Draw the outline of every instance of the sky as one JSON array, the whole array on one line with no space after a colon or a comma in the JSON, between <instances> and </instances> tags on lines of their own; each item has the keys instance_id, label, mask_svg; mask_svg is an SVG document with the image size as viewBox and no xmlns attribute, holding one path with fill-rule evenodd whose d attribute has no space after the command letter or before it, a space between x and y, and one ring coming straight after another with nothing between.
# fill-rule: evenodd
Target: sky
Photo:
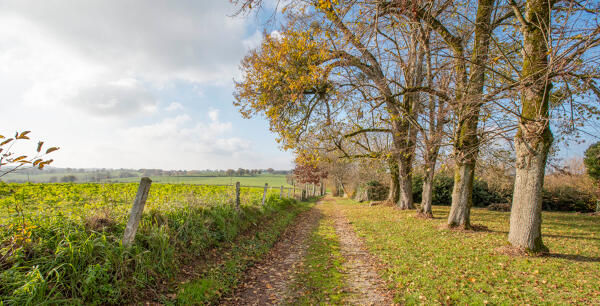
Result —
<instances>
[{"instance_id":1,"label":"sky","mask_svg":"<svg viewBox=\"0 0 600 306\"><path fill-rule=\"evenodd\" d=\"M292 154L280 150L265 120L261 118L243 119L232 104L233 80L240 79L239 63L248 49L257 46L265 29L257 16L232 17L235 8L226 0L165 1L49 0L40 1L19 0L0 0L0 135L12 135L16 131L30 130L31 142L18 150L33 152L38 139L61 149L52 154L54 167L105 168L216 169L237 168L260 168L291 169Z\"/></svg>"}]
</instances>

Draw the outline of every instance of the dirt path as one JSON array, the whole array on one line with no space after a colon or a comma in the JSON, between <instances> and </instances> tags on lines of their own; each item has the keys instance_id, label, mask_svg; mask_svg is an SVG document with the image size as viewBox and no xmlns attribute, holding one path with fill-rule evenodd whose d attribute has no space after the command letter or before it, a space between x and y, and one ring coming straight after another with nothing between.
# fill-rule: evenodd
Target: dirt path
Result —
<instances>
[{"instance_id":1,"label":"dirt path","mask_svg":"<svg viewBox=\"0 0 600 306\"><path fill-rule=\"evenodd\" d=\"M339 238L341 253L346 260L344 266L349 295L345 303L356 305L393 305L391 295L378 275L374 261L366 250L362 241L356 234L343 212L343 206L336 204L334 199L327 198L321 203L299 216L294 225L287 229L280 240L276 244L263 261L250 269L241 284L232 295L222 300L220 305L268 305L293 304L293 293L290 286L294 280L295 273L302 264L305 253L310 243L309 239L311 234L317 227L322 217L333 219L336 233Z\"/></svg>"},{"instance_id":2,"label":"dirt path","mask_svg":"<svg viewBox=\"0 0 600 306\"><path fill-rule=\"evenodd\" d=\"M366 249L361 239L357 236L348 220L343 213L343 208L339 205L333 203L331 208L326 209L326 216L334 219L334 226L340 242L341 253L346 259L344 266L347 276L347 282L350 292L350 298L345 302L356 305L393 305L391 293L387 290L384 283L379 276L374 264L375 260L371 256Z\"/></svg>"},{"instance_id":3,"label":"dirt path","mask_svg":"<svg viewBox=\"0 0 600 306\"><path fill-rule=\"evenodd\" d=\"M293 226L287 229L281 238L275 245L264 260L250 269L241 285L234 291L233 295L222 300L220 305L276 305L285 300L289 285L293 280L293 276L297 266L301 264L308 245L308 238L322 216L321 211L317 205L310 210L300 215Z\"/></svg>"}]
</instances>

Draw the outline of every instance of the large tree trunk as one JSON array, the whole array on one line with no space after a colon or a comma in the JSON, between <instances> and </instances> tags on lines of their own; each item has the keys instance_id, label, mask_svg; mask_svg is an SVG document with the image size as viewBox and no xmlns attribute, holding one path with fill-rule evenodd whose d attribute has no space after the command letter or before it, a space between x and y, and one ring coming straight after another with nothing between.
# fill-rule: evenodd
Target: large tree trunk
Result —
<instances>
[{"instance_id":1,"label":"large tree trunk","mask_svg":"<svg viewBox=\"0 0 600 306\"><path fill-rule=\"evenodd\" d=\"M479 146L477 134L477 129L485 80L485 69L487 62L491 29L490 21L494 6L494 0L479 0L476 20L473 52L471 60L470 76L466 88L466 94L460 102L458 129L454 139L455 147L455 160L456 164L451 209L448 221L450 227L459 226L465 228L470 228L470 209L472 205L472 199L474 172Z\"/></svg>"},{"instance_id":2,"label":"large tree trunk","mask_svg":"<svg viewBox=\"0 0 600 306\"><path fill-rule=\"evenodd\" d=\"M388 161L390 173L390 187L388 197L388 201L391 203L397 203L399 199L400 195L399 190L400 190L399 181L399 173L398 160L396 159L391 159Z\"/></svg>"},{"instance_id":3,"label":"large tree trunk","mask_svg":"<svg viewBox=\"0 0 600 306\"><path fill-rule=\"evenodd\" d=\"M413 197L412 192L412 157L406 156L400 158L399 166L399 170L400 178L399 176L400 188L400 198L398 202L398 206L402 209L414 209Z\"/></svg>"},{"instance_id":4,"label":"large tree trunk","mask_svg":"<svg viewBox=\"0 0 600 306\"><path fill-rule=\"evenodd\" d=\"M452 203L448 219L448 226L453 227L461 227L467 229L471 228L470 221L470 210L472 206L472 197L474 174L474 163L462 163L464 164L457 165L455 171L454 186L452 196Z\"/></svg>"},{"instance_id":5,"label":"large tree trunk","mask_svg":"<svg viewBox=\"0 0 600 306\"><path fill-rule=\"evenodd\" d=\"M518 136L515 140L516 153L517 157L516 165L515 186L513 194L513 202L511 210L509 238L509 242L515 247L526 250L536 252L545 251L549 250L542 244L541 229L542 193L547 156L552 140L552 136L548 127L545 137L534 139L524 139Z\"/></svg>"},{"instance_id":6,"label":"large tree trunk","mask_svg":"<svg viewBox=\"0 0 600 306\"><path fill-rule=\"evenodd\" d=\"M515 182L508 240L514 247L528 251L537 252L549 251L542 242L541 229L542 191L548 151L553 140L552 134L549 127L549 98L551 83L547 76L548 56L547 38L549 34L551 3L546 0L528 0L525 6L525 16L526 24L521 24L521 30L523 34L523 66L521 78L522 83L527 85L522 89L521 98L522 107L518 130L515 138L516 158L517 156Z\"/></svg>"},{"instance_id":7,"label":"large tree trunk","mask_svg":"<svg viewBox=\"0 0 600 306\"><path fill-rule=\"evenodd\" d=\"M430 150L436 150L430 154L427 151L425 158L425 175L423 183L422 198L421 204L419 212L422 216L429 218L433 218L432 207L433 181L434 181L436 161L437 161L438 148L433 148Z\"/></svg>"}]
</instances>

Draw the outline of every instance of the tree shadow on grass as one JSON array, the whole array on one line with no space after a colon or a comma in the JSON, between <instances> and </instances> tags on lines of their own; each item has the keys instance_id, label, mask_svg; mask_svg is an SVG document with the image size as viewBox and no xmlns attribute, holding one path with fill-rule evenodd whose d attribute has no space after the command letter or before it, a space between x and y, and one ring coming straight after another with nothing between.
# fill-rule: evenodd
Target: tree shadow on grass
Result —
<instances>
[{"instance_id":1,"label":"tree shadow on grass","mask_svg":"<svg viewBox=\"0 0 600 306\"><path fill-rule=\"evenodd\" d=\"M556 258L580 262L600 262L600 257L592 257L580 255L572 254L547 253L542 255L544 257Z\"/></svg>"},{"instance_id":2,"label":"tree shadow on grass","mask_svg":"<svg viewBox=\"0 0 600 306\"><path fill-rule=\"evenodd\" d=\"M565 235L547 234L542 234L543 237L562 238L570 239L585 240L592 240L600 241L600 238L596 238L583 236L575 236Z\"/></svg>"},{"instance_id":3,"label":"tree shadow on grass","mask_svg":"<svg viewBox=\"0 0 600 306\"><path fill-rule=\"evenodd\" d=\"M542 237L562 238L569 239L583 240L600 241L600 238L591 237L583 236L562 235L552 234L548 234L542 233ZM488 230L491 232L495 233L508 235L508 231L496 230Z\"/></svg>"}]
</instances>

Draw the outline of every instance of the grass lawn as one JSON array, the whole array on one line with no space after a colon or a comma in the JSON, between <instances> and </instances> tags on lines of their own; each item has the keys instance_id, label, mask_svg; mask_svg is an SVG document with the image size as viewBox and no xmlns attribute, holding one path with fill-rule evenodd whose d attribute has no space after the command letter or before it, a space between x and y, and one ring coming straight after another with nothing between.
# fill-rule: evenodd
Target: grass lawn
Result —
<instances>
[{"instance_id":1,"label":"grass lawn","mask_svg":"<svg viewBox=\"0 0 600 306\"><path fill-rule=\"evenodd\" d=\"M395 292L395 300L400 303L417 304L547 304L600 304L600 217L567 213L544 212L542 229L544 242L552 253L543 257L506 255L499 250L508 245L509 213L489 211L485 209L473 208L471 218L473 224L486 226L490 231L468 232L443 229L450 207L434 206L434 220L415 219L415 211L402 211L392 207L377 206L373 207L348 200L339 200L343 205L347 217L353 224L358 235L364 238L370 251L379 258L386 267L383 276Z\"/></svg>"}]
</instances>

